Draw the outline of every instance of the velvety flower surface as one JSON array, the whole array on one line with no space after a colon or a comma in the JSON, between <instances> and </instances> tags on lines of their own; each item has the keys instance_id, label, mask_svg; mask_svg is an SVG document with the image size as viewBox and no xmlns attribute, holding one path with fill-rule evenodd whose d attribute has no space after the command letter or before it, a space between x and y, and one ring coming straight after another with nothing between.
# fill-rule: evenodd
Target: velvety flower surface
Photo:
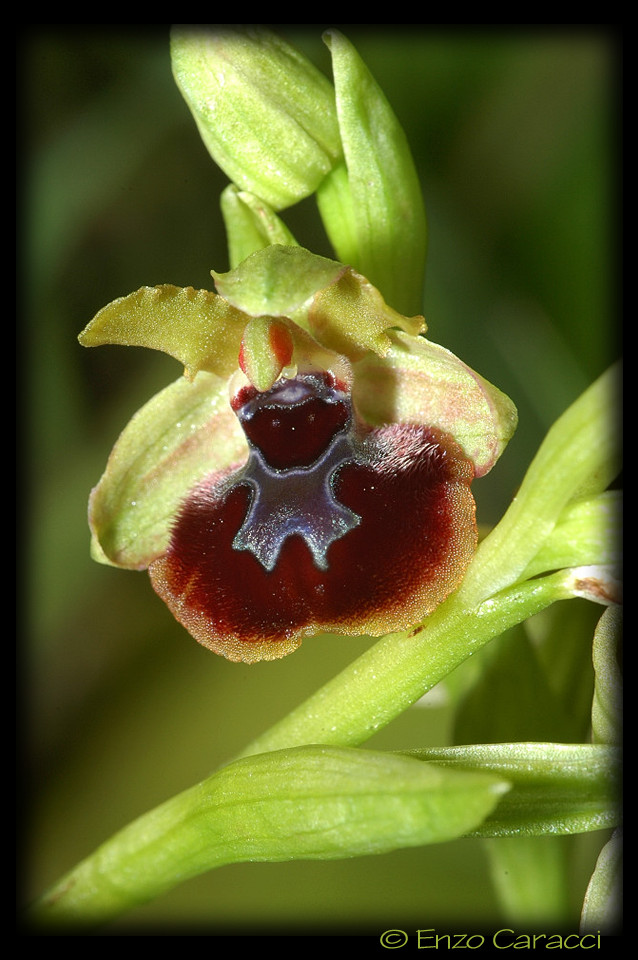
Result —
<instances>
[{"instance_id":1,"label":"velvety flower surface","mask_svg":"<svg viewBox=\"0 0 638 960\"><path fill-rule=\"evenodd\" d=\"M475 549L474 503L470 490L474 467L452 438L428 426L397 423L370 430L353 416L349 388L330 374L314 372L278 381L266 393L244 387L232 401L248 439L249 455L244 467L206 477L182 503L167 553L149 566L152 584L180 622L204 645L234 660L249 661L278 658L294 650L305 636L324 631L378 635L397 629L426 615L457 585Z\"/></svg>"}]
</instances>

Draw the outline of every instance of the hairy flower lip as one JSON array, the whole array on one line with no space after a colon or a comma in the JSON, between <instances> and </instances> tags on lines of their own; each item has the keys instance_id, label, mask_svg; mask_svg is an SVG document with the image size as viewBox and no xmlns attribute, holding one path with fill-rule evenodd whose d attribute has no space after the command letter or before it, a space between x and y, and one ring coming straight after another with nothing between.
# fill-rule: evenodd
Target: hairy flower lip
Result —
<instances>
[{"instance_id":1,"label":"hairy flower lip","mask_svg":"<svg viewBox=\"0 0 638 960\"><path fill-rule=\"evenodd\" d=\"M326 375L320 388L319 378L306 374L299 382L284 380L262 397L249 387L234 401L241 424L242 402L254 406L243 427L259 412L260 420L249 442L249 459L239 471L208 477L183 501L167 551L149 566L152 584L176 617L200 643L232 660L249 662L286 656L308 636L323 632L378 635L402 628L426 615L458 585L476 547L475 509L470 487L475 471L451 437L421 425L395 424L372 430L352 414L348 428L333 418L333 408L343 402L343 385ZM307 455L304 417L317 428L323 446ZM292 415L295 429L280 442L281 423ZM273 443L281 459L273 459L269 449Z\"/></svg>"}]
</instances>

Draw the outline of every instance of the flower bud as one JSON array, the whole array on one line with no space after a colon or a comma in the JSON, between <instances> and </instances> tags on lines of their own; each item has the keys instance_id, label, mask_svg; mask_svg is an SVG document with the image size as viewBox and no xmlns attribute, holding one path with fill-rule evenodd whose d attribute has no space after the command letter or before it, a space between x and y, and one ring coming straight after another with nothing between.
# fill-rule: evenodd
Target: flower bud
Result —
<instances>
[{"instance_id":1,"label":"flower bud","mask_svg":"<svg viewBox=\"0 0 638 960\"><path fill-rule=\"evenodd\" d=\"M238 187L263 199L275 210L281 210L312 194L342 155L332 84L309 61L281 39L263 28L247 27L242 30L226 25L211 28L187 25L174 28L171 39L171 51L174 77L192 113L205 145L216 163Z\"/></svg>"}]
</instances>

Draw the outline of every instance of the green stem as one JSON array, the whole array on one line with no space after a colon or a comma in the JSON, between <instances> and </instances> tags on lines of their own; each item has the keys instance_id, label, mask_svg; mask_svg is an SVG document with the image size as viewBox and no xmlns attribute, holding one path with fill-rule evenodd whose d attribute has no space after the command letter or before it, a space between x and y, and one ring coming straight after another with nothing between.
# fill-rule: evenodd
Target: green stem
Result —
<instances>
[{"instance_id":1,"label":"green stem","mask_svg":"<svg viewBox=\"0 0 638 960\"><path fill-rule=\"evenodd\" d=\"M360 744L392 720L492 638L571 593L564 572L517 584L525 569L550 536L562 512L571 501L603 490L617 473L618 440L613 417L616 406L617 370L610 367L554 424L532 462L518 494L501 522L480 546L461 587L422 624L410 630L386 636L288 716L250 744L242 755L307 743Z\"/></svg>"},{"instance_id":2,"label":"green stem","mask_svg":"<svg viewBox=\"0 0 638 960\"><path fill-rule=\"evenodd\" d=\"M465 606L458 592L438 608L421 627L386 636L271 729L255 740L242 752L241 756L308 743L351 745L361 744L410 706L466 659L497 635L537 613L556 601L570 596L564 587L565 575L561 572L511 588L478 606Z\"/></svg>"},{"instance_id":3,"label":"green stem","mask_svg":"<svg viewBox=\"0 0 638 960\"><path fill-rule=\"evenodd\" d=\"M523 837L494 838L486 841L486 849L492 880L507 921L515 925L546 929L554 925L562 925L569 914L569 887L568 864L564 839L550 836L540 837Z\"/></svg>"}]
</instances>

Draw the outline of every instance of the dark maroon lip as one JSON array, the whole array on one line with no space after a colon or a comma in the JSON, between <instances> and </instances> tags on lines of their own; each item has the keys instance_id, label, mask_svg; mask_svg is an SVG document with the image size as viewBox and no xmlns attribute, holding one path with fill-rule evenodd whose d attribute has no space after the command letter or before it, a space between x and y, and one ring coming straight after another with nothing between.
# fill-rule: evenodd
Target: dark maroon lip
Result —
<instances>
[{"instance_id":1,"label":"dark maroon lip","mask_svg":"<svg viewBox=\"0 0 638 960\"><path fill-rule=\"evenodd\" d=\"M233 409L243 423L250 418L260 409L275 407L293 407L313 399L321 399L328 403L344 400L348 396L346 385L338 381L330 372L305 372L293 378L281 378L269 390L261 392L252 386L243 387L231 401Z\"/></svg>"},{"instance_id":2,"label":"dark maroon lip","mask_svg":"<svg viewBox=\"0 0 638 960\"><path fill-rule=\"evenodd\" d=\"M235 401L234 408L252 450L259 450L265 466L279 471L309 467L321 459L339 433L347 434L352 425L352 413L349 396L337 386L329 374L307 374L291 379L280 380L268 391L260 394L252 389L241 391Z\"/></svg>"},{"instance_id":3,"label":"dark maroon lip","mask_svg":"<svg viewBox=\"0 0 638 960\"><path fill-rule=\"evenodd\" d=\"M262 394L248 387L239 392L233 406L249 443L247 463L230 476L213 475L192 491L182 505L167 553L150 567L153 585L177 617L202 644L235 660L272 659L293 651L305 636L325 630L376 635L406 627L435 608L459 582L477 545L472 492L473 467L452 439L439 431L421 425L397 424L362 430L352 412L349 393L330 376L311 374L278 383Z\"/></svg>"}]
</instances>

